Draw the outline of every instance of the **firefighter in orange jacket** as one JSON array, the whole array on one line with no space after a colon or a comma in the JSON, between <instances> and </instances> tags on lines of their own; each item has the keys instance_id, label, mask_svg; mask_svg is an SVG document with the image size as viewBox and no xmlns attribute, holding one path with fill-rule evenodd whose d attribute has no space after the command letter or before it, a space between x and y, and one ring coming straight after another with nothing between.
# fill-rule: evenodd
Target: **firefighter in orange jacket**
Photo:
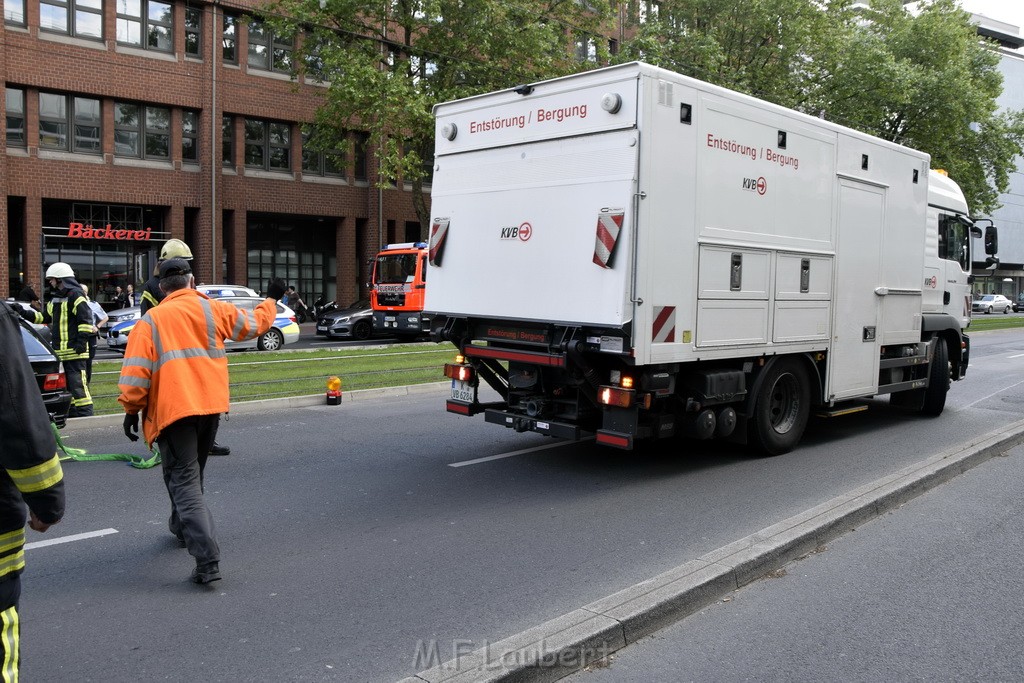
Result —
<instances>
[{"instance_id":1,"label":"firefighter in orange jacket","mask_svg":"<svg viewBox=\"0 0 1024 683\"><path fill-rule=\"evenodd\" d=\"M35 376L24 352L17 312L5 303L0 303L0 348L6 349L0 356L0 398L4 406L0 413L0 541L0 681L18 681L19 645L20 631L18 605L21 589L20 576L25 566L24 546L27 502L30 513L29 528L41 532L62 519L65 504L63 475L47 410L43 403Z\"/></svg>"},{"instance_id":2,"label":"firefighter in orange jacket","mask_svg":"<svg viewBox=\"0 0 1024 683\"><path fill-rule=\"evenodd\" d=\"M203 499L203 476L207 457L221 414L229 411L228 371L224 340L248 341L268 331L276 315L276 301L284 292L284 282L274 279L267 288L267 298L252 311L243 310L223 301L211 299L196 291L188 262L180 258L172 258L159 264L160 285L166 295L160 305L148 311L134 327L128 341L119 381L119 401L125 409L124 430L129 440L138 440L139 414L144 413L143 434L147 443L159 446L165 483L171 500L170 531L182 541L197 563L191 579L200 585L220 579L219 548L213 533L213 519Z\"/></svg>"}]
</instances>

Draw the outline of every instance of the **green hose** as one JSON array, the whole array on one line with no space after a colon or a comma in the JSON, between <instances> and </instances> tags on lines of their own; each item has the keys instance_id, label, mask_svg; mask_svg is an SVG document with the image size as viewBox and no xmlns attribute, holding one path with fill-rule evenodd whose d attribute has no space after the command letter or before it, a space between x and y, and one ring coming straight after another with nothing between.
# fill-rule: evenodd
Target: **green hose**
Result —
<instances>
[{"instance_id":1,"label":"green hose","mask_svg":"<svg viewBox=\"0 0 1024 683\"><path fill-rule=\"evenodd\" d=\"M149 469L161 463L160 455L155 445L151 448L152 457L146 458L133 454L89 454L86 450L67 446L63 441L55 424L51 422L51 427L55 437L58 448L64 455L58 459L62 461L71 460L83 462L96 461L126 461L133 467L139 469Z\"/></svg>"}]
</instances>

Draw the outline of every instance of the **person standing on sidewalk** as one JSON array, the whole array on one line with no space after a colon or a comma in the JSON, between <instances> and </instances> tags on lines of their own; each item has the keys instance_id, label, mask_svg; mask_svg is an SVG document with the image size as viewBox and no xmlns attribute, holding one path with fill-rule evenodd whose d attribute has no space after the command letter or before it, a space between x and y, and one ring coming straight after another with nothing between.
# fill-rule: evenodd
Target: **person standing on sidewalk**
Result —
<instances>
[{"instance_id":1,"label":"person standing on sidewalk","mask_svg":"<svg viewBox=\"0 0 1024 683\"><path fill-rule=\"evenodd\" d=\"M51 337L50 342L57 356L63 363L68 389L73 396L68 417L93 416L93 401L89 390L86 370L89 356L88 338L94 331L94 315L81 286L76 280L73 270L67 263L57 262L47 268L45 276L54 294L41 312L22 311L22 317L37 324L47 323L50 327Z\"/></svg>"},{"instance_id":2,"label":"person standing on sidewalk","mask_svg":"<svg viewBox=\"0 0 1024 683\"><path fill-rule=\"evenodd\" d=\"M18 313L5 303L0 305L0 346L9 351L0 355L0 397L5 407L0 412L0 539L0 681L18 681L20 628L18 606L21 590L20 576L25 566L24 546L27 503L29 513L28 526L35 531L44 532L62 519L65 507L63 475L47 410L42 401L34 373L24 353Z\"/></svg>"},{"instance_id":3,"label":"person standing on sidewalk","mask_svg":"<svg viewBox=\"0 0 1024 683\"><path fill-rule=\"evenodd\" d=\"M203 477L208 454L222 413L229 411L228 372L224 338L242 341L255 338L269 330L276 315L276 300L284 293L284 282L275 279L267 285L267 298L252 311L242 310L226 302L209 298L197 291L188 261L174 257L159 264L160 286L166 298L141 318L129 337L119 381L119 401L126 411L123 425L126 436L133 441L138 440L140 413L144 413L143 432L147 444L159 445L164 480L171 502L170 531L183 542L197 563L190 580L203 585L220 579L220 551L214 535L213 519L203 499Z\"/></svg>"},{"instance_id":4,"label":"person standing on sidewalk","mask_svg":"<svg viewBox=\"0 0 1024 683\"><path fill-rule=\"evenodd\" d=\"M89 298L88 285L82 284L82 289L89 306L93 313L93 322L94 330L92 334L88 335L88 357L86 363L86 378L87 384L91 384L92 366L95 357L98 340L99 331L99 327L103 325L109 320L109 316L99 303Z\"/></svg>"}]
</instances>

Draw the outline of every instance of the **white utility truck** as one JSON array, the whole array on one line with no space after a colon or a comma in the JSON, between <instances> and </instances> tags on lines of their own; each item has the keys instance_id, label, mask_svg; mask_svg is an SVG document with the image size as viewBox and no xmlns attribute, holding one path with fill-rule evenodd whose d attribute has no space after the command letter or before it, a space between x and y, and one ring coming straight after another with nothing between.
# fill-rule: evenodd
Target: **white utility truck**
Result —
<instances>
[{"instance_id":1,"label":"white utility truck","mask_svg":"<svg viewBox=\"0 0 1024 683\"><path fill-rule=\"evenodd\" d=\"M571 439L594 436L599 444L628 449L639 439L678 436L739 439L770 455L789 451L799 442L811 412L835 414L864 407L853 400L889 393L891 402L934 416L942 411L950 381L963 378L969 361L971 237L982 237L955 182L929 169L929 156L847 128L642 63L631 63L438 105L435 109L437 137L429 251L431 277L424 308L433 313L433 338L455 342L460 354L444 371L453 383L447 410L516 429ZM480 401L480 380L496 390L499 400ZM985 232L986 253L995 254L997 234L993 226Z\"/></svg>"}]
</instances>

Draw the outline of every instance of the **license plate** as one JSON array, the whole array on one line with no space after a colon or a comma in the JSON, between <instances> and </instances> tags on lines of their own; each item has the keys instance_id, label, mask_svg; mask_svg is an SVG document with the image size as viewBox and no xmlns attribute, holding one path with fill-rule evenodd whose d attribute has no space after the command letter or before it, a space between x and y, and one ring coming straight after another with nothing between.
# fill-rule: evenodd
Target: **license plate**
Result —
<instances>
[{"instance_id":1,"label":"license plate","mask_svg":"<svg viewBox=\"0 0 1024 683\"><path fill-rule=\"evenodd\" d=\"M384 319L387 322L392 322L396 321L396 316L385 316Z\"/></svg>"},{"instance_id":2,"label":"license plate","mask_svg":"<svg viewBox=\"0 0 1024 683\"><path fill-rule=\"evenodd\" d=\"M316 329L318 330L316 331L325 331L329 328L328 327L327 325L318 325Z\"/></svg>"},{"instance_id":3,"label":"license plate","mask_svg":"<svg viewBox=\"0 0 1024 683\"><path fill-rule=\"evenodd\" d=\"M466 402L473 402L475 398L475 389L467 382L453 379L451 389L451 399Z\"/></svg>"}]
</instances>

